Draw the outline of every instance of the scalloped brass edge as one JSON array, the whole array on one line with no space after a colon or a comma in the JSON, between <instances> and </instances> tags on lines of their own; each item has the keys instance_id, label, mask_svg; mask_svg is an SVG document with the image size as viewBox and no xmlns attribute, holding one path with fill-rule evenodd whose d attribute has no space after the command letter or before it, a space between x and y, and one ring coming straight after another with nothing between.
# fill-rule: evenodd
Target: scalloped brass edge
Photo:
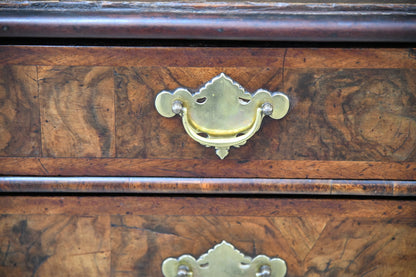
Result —
<instances>
[{"instance_id":1,"label":"scalloped brass edge","mask_svg":"<svg viewBox=\"0 0 416 277\"><path fill-rule=\"evenodd\" d=\"M179 88L172 92L166 91L161 91L157 96L155 100L155 105L158 112L165 117L172 117L178 113L182 118L182 122L185 130L194 140L208 147L215 147L217 155L222 159L228 155L228 151L231 146L238 147L245 144L247 140L253 136L260 128L263 117L267 115L274 119L281 119L286 115L289 109L289 98L284 94L280 92L271 93L263 89L259 89L253 94L246 92L243 87L234 81L223 73L222 73L208 82L197 92L193 94L188 90L183 88ZM267 104L267 112L263 107Z\"/></svg>"},{"instance_id":2,"label":"scalloped brass edge","mask_svg":"<svg viewBox=\"0 0 416 277\"><path fill-rule=\"evenodd\" d=\"M206 253L202 255L197 259L190 255L183 255L178 258L166 258L162 264L162 272L165 277L177 277L181 267L186 269L182 276L203 277L210 277L214 276L221 277L246 277L267 276L260 274L262 267L267 266L270 270L270 277L282 277L286 275L287 269L285 261L279 258L270 258L264 255L259 255L254 258L246 256L237 249L231 244L223 240L221 243L216 245Z\"/></svg>"}]
</instances>

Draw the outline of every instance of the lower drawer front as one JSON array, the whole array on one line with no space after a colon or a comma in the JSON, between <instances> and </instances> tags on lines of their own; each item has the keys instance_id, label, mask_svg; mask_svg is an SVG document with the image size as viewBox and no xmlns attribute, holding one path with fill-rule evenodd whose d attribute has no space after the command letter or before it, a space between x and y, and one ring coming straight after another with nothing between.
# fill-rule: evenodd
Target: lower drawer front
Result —
<instances>
[{"instance_id":1,"label":"lower drawer front","mask_svg":"<svg viewBox=\"0 0 416 277\"><path fill-rule=\"evenodd\" d=\"M252 257L263 254L273 257L279 257L287 262L288 276L414 276L416 272L416 202L411 200L357 199L256 198L160 197L89 197L3 196L0 203L0 261L0 276L162 276L161 265L164 259L189 254L197 258L218 243L225 240L247 255Z\"/></svg>"}]
</instances>

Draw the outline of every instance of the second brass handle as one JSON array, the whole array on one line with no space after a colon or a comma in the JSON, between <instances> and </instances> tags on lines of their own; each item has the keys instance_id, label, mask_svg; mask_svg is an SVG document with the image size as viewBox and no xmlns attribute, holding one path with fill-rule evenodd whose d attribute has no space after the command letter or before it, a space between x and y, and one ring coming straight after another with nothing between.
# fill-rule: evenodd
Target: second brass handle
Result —
<instances>
[{"instance_id":1,"label":"second brass handle","mask_svg":"<svg viewBox=\"0 0 416 277\"><path fill-rule=\"evenodd\" d=\"M229 243L224 241L215 246L197 260L192 255L183 255L178 258L169 258L164 261L162 265L162 272L165 277L285 277L287 269L286 264L281 258L270 258L264 255L260 255L253 258L245 256Z\"/></svg>"},{"instance_id":2,"label":"second brass handle","mask_svg":"<svg viewBox=\"0 0 416 277\"><path fill-rule=\"evenodd\" d=\"M176 277L188 277L193 275L192 271L191 270L188 266L184 265L180 265L178 268L178 271ZM271 268L269 265L265 265L261 266L258 273L257 272L255 277L272 277L272 273Z\"/></svg>"}]
</instances>

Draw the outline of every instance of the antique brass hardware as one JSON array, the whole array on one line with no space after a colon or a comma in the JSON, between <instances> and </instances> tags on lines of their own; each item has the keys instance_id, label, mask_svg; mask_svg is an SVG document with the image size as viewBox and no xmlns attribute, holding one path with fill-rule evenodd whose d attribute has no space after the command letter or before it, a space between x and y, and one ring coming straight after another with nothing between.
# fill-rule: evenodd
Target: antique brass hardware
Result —
<instances>
[{"instance_id":1,"label":"antique brass hardware","mask_svg":"<svg viewBox=\"0 0 416 277\"><path fill-rule=\"evenodd\" d=\"M192 255L184 255L178 258L169 258L164 261L162 265L162 272L165 277L281 277L285 276L287 270L285 262L279 258L270 258L264 255L257 256L253 259L244 255L227 242L224 241L203 255L197 260Z\"/></svg>"},{"instance_id":2,"label":"antique brass hardware","mask_svg":"<svg viewBox=\"0 0 416 277\"><path fill-rule=\"evenodd\" d=\"M274 119L280 119L286 115L289 109L289 100L287 96L280 92L272 93L262 89L257 90L253 95L247 92L238 84L228 77L223 72L220 75L215 77L196 93L192 95L187 89L181 88L176 89L173 93L167 91L163 91L158 94L155 101L155 105L157 110L162 116L169 117L179 114L182 118L182 122L185 130L191 138L203 145L210 147L215 147L217 155L222 159L228 155L228 151L231 146L238 147L245 144L247 140L253 136L259 129L263 118L267 115Z\"/></svg>"}]
</instances>

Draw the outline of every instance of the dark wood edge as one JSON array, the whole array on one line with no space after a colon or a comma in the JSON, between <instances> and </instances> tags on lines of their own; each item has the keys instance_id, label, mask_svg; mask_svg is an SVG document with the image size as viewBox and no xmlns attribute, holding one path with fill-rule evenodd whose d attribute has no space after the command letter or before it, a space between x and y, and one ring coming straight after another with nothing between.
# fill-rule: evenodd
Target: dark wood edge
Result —
<instances>
[{"instance_id":1,"label":"dark wood edge","mask_svg":"<svg viewBox=\"0 0 416 277\"><path fill-rule=\"evenodd\" d=\"M0 177L0 192L5 193L123 193L168 194L276 194L327 195L385 196L416 196L416 181L391 181L369 180L319 180L297 179L241 179L213 178L160 178L138 177L14 177Z\"/></svg>"},{"instance_id":2,"label":"dark wood edge","mask_svg":"<svg viewBox=\"0 0 416 277\"><path fill-rule=\"evenodd\" d=\"M121 3L111 2L104 4L75 2L37 3L3 3L0 7L0 36L5 37L89 38L158 39L195 39L281 41L372 42L416 42L416 4L339 4L329 5L324 3L312 5L304 4L294 4L280 5L274 2L258 3L215 2L199 3L161 3L141 2Z\"/></svg>"}]
</instances>

